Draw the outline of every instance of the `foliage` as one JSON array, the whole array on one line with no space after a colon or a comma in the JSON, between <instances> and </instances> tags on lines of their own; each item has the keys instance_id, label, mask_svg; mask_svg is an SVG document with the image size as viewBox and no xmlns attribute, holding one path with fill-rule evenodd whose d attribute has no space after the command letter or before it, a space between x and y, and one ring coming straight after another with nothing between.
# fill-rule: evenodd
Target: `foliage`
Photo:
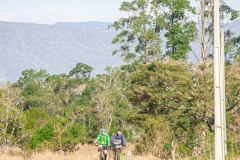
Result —
<instances>
[{"instance_id":1,"label":"foliage","mask_svg":"<svg viewBox=\"0 0 240 160\"><path fill-rule=\"evenodd\" d=\"M88 137L88 133L86 131L83 126L77 123L74 123L72 127L70 129L66 130L66 131L63 135L63 144L75 144L82 143L82 144L86 143Z\"/></svg>"},{"instance_id":2,"label":"foliage","mask_svg":"<svg viewBox=\"0 0 240 160\"><path fill-rule=\"evenodd\" d=\"M187 14L191 14L193 15L195 14L195 10L194 8L190 6L190 1L188 0L184 0L180 1L176 0L167 1L169 0L166 0L162 1L156 1L156 5L157 4L159 9L163 9L164 7L164 10L162 14L165 16L163 16L165 23L164 30L166 30L165 37L167 38L166 47L167 50L166 53L168 55L172 58L176 60L182 59L185 60L187 59L189 51L191 51L191 48L190 43L194 41L197 37L197 33L196 24L195 22L190 20L187 18Z\"/></svg>"},{"instance_id":3,"label":"foliage","mask_svg":"<svg viewBox=\"0 0 240 160\"><path fill-rule=\"evenodd\" d=\"M19 146L20 142L25 139L28 135L29 134L25 127L26 118L22 111L18 108L16 106L17 101L16 101L19 94L18 92L14 90L8 85L1 89L0 96L0 137L1 135L0 142L0 146L2 146L4 152L7 152L9 148L13 147L14 146Z\"/></svg>"},{"instance_id":4,"label":"foliage","mask_svg":"<svg viewBox=\"0 0 240 160\"><path fill-rule=\"evenodd\" d=\"M186 63L187 55L191 50L190 43L197 38L196 24L187 17L188 13L195 14L195 10L188 0L161 0L134 0L130 2L122 2L120 10L128 13L128 17L122 18L110 26L119 32L112 42L120 44L120 48L113 53L120 53L127 63L118 68L106 67L106 72L95 77L90 76L93 68L87 64L79 63L68 74L51 75L45 70L38 71L31 69L23 71L17 83L0 87L0 146L9 147L15 146L28 147L34 150L42 150L46 149L67 151L73 150L76 144L90 142L95 138L100 128L106 128L111 136L120 127L129 142L136 143L136 154L152 154L162 159L190 157L210 160L213 156L214 124L214 77L212 60L203 58L204 62L197 64ZM226 52L234 58L230 63L226 63L226 94L228 145L229 153L234 156L239 154L240 101L240 76L239 45L238 47L239 37L232 38L231 32L228 33L226 47ZM229 15L233 18L238 17L238 12L223 4L220 9L225 16ZM206 27L206 33L202 36L212 38L212 23L201 24ZM211 10L212 3L203 4L203 10ZM162 48L161 35L166 37L166 48ZM208 21L213 20L210 14ZM201 47L206 51L206 45ZM170 59L164 58L169 55ZM204 14L202 21L206 18Z\"/></svg>"},{"instance_id":5,"label":"foliage","mask_svg":"<svg viewBox=\"0 0 240 160\"><path fill-rule=\"evenodd\" d=\"M85 77L83 78L87 77L90 77L90 75L93 69L91 66L81 63L77 63L76 67L74 68L70 71L68 76L71 77Z\"/></svg>"},{"instance_id":6,"label":"foliage","mask_svg":"<svg viewBox=\"0 0 240 160\"><path fill-rule=\"evenodd\" d=\"M40 85L44 83L48 75L46 71L47 70L44 70L36 71L32 69L27 69L29 70L24 70L22 73L22 77L19 78L18 82L20 85L27 84L32 84L36 83Z\"/></svg>"},{"instance_id":7,"label":"foliage","mask_svg":"<svg viewBox=\"0 0 240 160\"><path fill-rule=\"evenodd\" d=\"M191 51L190 43L196 39L197 35L196 25L194 21L189 21L186 17L186 12L195 13L194 8L190 6L190 2L186 0L180 2L176 0L167 1L149 0L136 0L129 2L123 2L121 6L120 10L128 13L128 18L122 18L118 21L114 22L112 26L116 30L121 32L113 39L112 43L120 43L121 46L119 50L115 50L112 54L120 53L123 58L124 56L124 61L131 62L135 60L138 60L146 64L153 60L158 60L162 59L163 55L162 50L166 50L161 48L161 42L160 33L165 32L165 37L167 38L166 47L167 50L165 56L168 55L174 59L182 59L186 60L188 52Z\"/></svg>"},{"instance_id":8,"label":"foliage","mask_svg":"<svg viewBox=\"0 0 240 160\"><path fill-rule=\"evenodd\" d=\"M115 50L112 54L120 53L126 62L130 62L134 60L139 60L146 64L153 59L160 59L162 55L161 54L161 49L160 47L161 41L158 29L155 25L158 20L160 24L161 18L155 13L153 9L148 9L152 7L151 6L150 0L134 0L130 2L123 2L121 6L120 10L129 14L128 18L122 18L118 21L114 22L112 26L116 30L121 32L113 39L112 43L120 43L121 46L119 50Z\"/></svg>"},{"instance_id":9,"label":"foliage","mask_svg":"<svg viewBox=\"0 0 240 160\"><path fill-rule=\"evenodd\" d=\"M201 49L201 55L202 61L205 61L208 57L212 57L213 55L213 47L212 49L213 41L213 31L214 17L213 13L214 7L214 1L212 0L196 0L198 4L197 15L199 16L198 21L198 22L200 29L200 33L201 31L200 37L196 39L196 43ZM236 47L233 43L235 35L232 33L232 29L228 29L233 27L234 26L229 27L229 22L235 20L239 17L239 11L234 9L225 2L227 1L221 1L220 6L220 22L225 23L223 28L228 28L227 30L225 29L225 44L226 42L225 50L225 54L231 56L235 55L236 49L239 47ZM197 57L199 56L197 51L192 51L195 55ZM228 59L228 56L226 56L226 59Z\"/></svg>"},{"instance_id":10,"label":"foliage","mask_svg":"<svg viewBox=\"0 0 240 160\"><path fill-rule=\"evenodd\" d=\"M50 118L48 114L43 109L39 108L32 108L30 109L25 112L24 113L26 117L26 124L25 128L31 132L32 132L32 134L37 130L40 128L41 128L47 123L49 118Z\"/></svg>"},{"instance_id":11,"label":"foliage","mask_svg":"<svg viewBox=\"0 0 240 160\"><path fill-rule=\"evenodd\" d=\"M155 60L148 64L135 63L117 68L106 67L106 74L99 75L86 81L81 77L72 77L70 78L63 74L59 75L49 75L33 81L22 81L17 86L16 84L1 89L0 95L1 103L1 125L8 124L7 130L0 130L3 137L8 138L12 134L12 141L9 145L18 145L25 148L29 147L34 150L52 149L53 150L74 150L76 143L85 143L90 142L95 138L98 133L99 129L103 127L108 129L110 135L116 132L116 128L122 128L127 140L136 143L136 153L140 154L147 153L151 153L160 158L169 158L170 156L177 155L181 157L190 156L196 156L194 146L200 147L201 151L200 156L205 159L209 159L213 154L213 133L214 129L213 100L213 62L207 61L198 65L188 64L182 61L159 61ZM237 59L230 64L226 65L226 94L228 137L228 147L232 155L237 155L239 142L237 142L239 129L239 82L239 60ZM32 102L35 100L27 110L25 107L26 103ZM28 79L33 79L33 75L28 74ZM9 114L6 114L6 109L9 109ZM15 126L14 133L12 127Z\"/></svg>"},{"instance_id":12,"label":"foliage","mask_svg":"<svg viewBox=\"0 0 240 160\"><path fill-rule=\"evenodd\" d=\"M168 149L166 149L166 145L171 142L171 132L168 124L165 121L164 123L163 119L159 116L155 117L151 117L147 119L146 120L143 124L144 128L145 128L145 132L140 140L137 144L136 147L135 152L139 154L152 153L152 154L162 158L166 158L169 153L168 154ZM161 156L160 154L161 152Z\"/></svg>"},{"instance_id":13,"label":"foliage","mask_svg":"<svg viewBox=\"0 0 240 160\"><path fill-rule=\"evenodd\" d=\"M54 130L53 126L49 123L45 125L35 133L32 137L30 141L30 147L34 149L38 147L39 147L40 144L44 142L51 141L53 139L54 135ZM52 148L52 145L48 146L46 147L50 149Z\"/></svg>"},{"instance_id":14,"label":"foliage","mask_svg":"<svg viewBox=\"0 0 240 160\"><path fill-rule=\"evenodd\" d=\"M175 144L170 147L171 152L176 151L174 147L178 147L178 156L190 155L191 151L190 144L195 143L196 139L200 139L199 147L204 150L202 154L208 159L212 154L213 147L212 149L213 142L212 141L214 128L213 87L213 66L211 62L207 62L197 66L189 65L185 63L174 61L167 62L154 62L148 66L144 65L139 65L136 71L132 74L130 79L133 87L129 90L128 95L129 99L138 110L137 114L132 114L129 118L131 123L143 125L145 121L152 118L149 115L156 117L160 116L167 125L168 125L171 132L171 138L169 138L169 142L162 146L169 146L166 144ZM230 66L226 66L226 88L227 108L228 114L232 114L238 112L239 101L238 96L239 84L239 71L237 66L228 65ZM237 132L235 127L239 125L235 117L234 119L233 117L235 126L231 126L231 129ZM180 148L189 148L184 150ZM233 99L229 98L231 97L236 97ZM209 140L209 144L205 142ZM141 144L145 144L142 141Z\"/></svg>"}]
</instances>

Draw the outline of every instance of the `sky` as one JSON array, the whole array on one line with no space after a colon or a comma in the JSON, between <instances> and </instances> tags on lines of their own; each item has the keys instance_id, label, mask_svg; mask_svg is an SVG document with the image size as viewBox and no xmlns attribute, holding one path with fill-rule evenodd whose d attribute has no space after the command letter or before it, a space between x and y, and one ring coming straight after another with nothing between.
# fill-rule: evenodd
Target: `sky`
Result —
<instances>
[{"instance_id":1,"label":"sky","mask_svg":"<svg viewBox=\"0 0 240 160\"><path fill-rule=\"evenodd\" d=\"M0 21L17 22L22 22L44 24L53 24L60 21L67 22L78 22L93 21L112 22L117 20L121 17L125 16L126 14L119 11L120 6L120 2L125 0L0 0ZM236 9L240 9L240 0L226 0L229 5ZM190 1L196 1L192 0Z\"/></svg>"}]
</instances>

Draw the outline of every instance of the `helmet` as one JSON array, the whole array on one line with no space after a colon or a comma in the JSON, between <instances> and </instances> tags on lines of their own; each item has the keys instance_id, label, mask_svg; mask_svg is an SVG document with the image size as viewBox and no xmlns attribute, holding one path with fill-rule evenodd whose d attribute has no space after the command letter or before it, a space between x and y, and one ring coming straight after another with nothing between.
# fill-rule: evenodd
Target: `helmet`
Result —
<instances>
[{"instance_id":1,"label":"helmet","mask_svg":"<svg viewBox=\"0 0 240 160\"><path fill-rule=\"evenodd\" d=\"M102 133L106 133L106 129L102 128L100 132Z\"/></svg>"}]
</instances>

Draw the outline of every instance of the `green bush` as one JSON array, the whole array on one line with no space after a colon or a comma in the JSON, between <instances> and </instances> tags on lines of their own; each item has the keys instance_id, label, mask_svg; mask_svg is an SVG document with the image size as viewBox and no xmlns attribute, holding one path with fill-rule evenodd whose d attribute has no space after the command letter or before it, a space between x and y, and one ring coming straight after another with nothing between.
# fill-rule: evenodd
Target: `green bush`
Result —
<instances>
[{"instance_id":1,"label":"green bush","mask_svg":"<svg viewBox=\"0 0 240 160\"><path fill-rule=\"evenodd\" d=\"M48 123L49 124L47 124L44 126L33 135L30 141L30 147L33 149L37 148L42 142L47 141L51 141L51 140L54 136L54 129L52 125Z\"/></svg>"},{"instance_id":2,"label":"green bush","mask_svg":"<svg viewBox=\"0 0 240 160\"><path fill-rule=\"evenodd\" d=\"M88 137L88 135L86 131L83 126L77 123L74 123L73 126L64 133L63 132L62 140L63 144L67 145L72 144L82 143L82 144L86 143L86 141Z\"/></svg>"}]
</instances>

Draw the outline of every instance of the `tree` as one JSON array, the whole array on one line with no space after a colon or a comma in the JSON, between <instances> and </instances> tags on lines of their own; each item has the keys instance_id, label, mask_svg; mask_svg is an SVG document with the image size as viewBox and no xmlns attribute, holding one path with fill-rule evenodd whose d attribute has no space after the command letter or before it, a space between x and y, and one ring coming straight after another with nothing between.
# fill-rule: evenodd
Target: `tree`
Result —
<instances>
[{"instance_id":1,"label":"tree","mask_svg":"<svg viewBox=\"0 0 240 160\"><path fill-rule=\"evenodd\" d=\"M118 127L122 127L121 122L121 120L124 120L125 120L127 116L125 111L127 110L131 110L131 105L129 102L125 93L128 88L128 75L126 75L124 71L117 68L108 67L104 70L106 70L107 74L105 74L97 75L97 78L92 80L95 81L95 85L96 85L91 95L91 101L90 105L92 106L92 112L94 113L95 117L95 118L99 120L99 127L104 127L111 131L118 126ZM118 118L122 119L120 120Z\"/></svg>"},{"instance_id":2,"label":"tree","mask_svg":"<svg viewBox=\"0 0 240 160\"><path fill-rule=\"evenodd\" d=\"M150 120L151 118L158 117L164 121L165 125L169 126L170 133L172 133L168 140L168 144L174 144L170 149L171 153L175 153L175 147L181 143L187 146L187 141L192 137L183 135L194 135L192 127L199 123L201 120L196 119L194 113L191 112L194 111L196 105L193 93L191 91L194 86L191 73L186 69L187 67L185 63L178 61L162 62L158 62L154 61L153 63L147 66L139 65L136 72L132 73L130 79L131 84L131 89L127 92L127 96L132 103L134 108L136 107L138 111L136 115L129 115L133 118L138 119L137 124L142 125L144 121ZM159 149L156 153L162 152ZM154 134L151 134L153 139L154 139ZM166 143L161 145L168 145Z\"/></svg>"},{"instance_id":3,"label":"tree","mask_svg":"<svg viewBox=\"0 0 240 160\"><path fill-rule=\"evenodd\" d=\"M198 5L197 11L197 15L199 15L198 22L198 26L200 27L201 33L199 38L195 41L197 45L201 48L201 61L205 61L208 55L209 56L213 55L211 48L212 43L213 45L213 24L214 18L213 13L214 1L212 0L197 0L197 7ZM233 9L223 0L221 4L220 5L220 19L222 27L226 27L228 25L229 21L231 21L235 20L238 16L239 15L238 11ZM227 43L229 43L232 35L230 30L225 30L226 42ZM229 52L233 46L231 44L231 47L225 47L228 49L225 51ZM198 56L198 53L195 51L193 51L196 57ZM228 22L225 24L223 23Z\"/></svg>"},{"instance_id":4,"label":"tree","mask_svg":"<svg viewBox=\"0 0 240 160\"><path fill-rule=\"evenodd\" d=\"M14 84L13 85L14 88L21 90L21 99L23 100L22 104L23 108L21 108L25 111L31 108L32 107L37 107L41 108L45 110L50 114L54 114L55 111L56 113L57 108L64 105L64 102L60 96L61 93L57 94L64 86L67 81L67 76L63 74L64 75L51 75L51 76L44 70L36 71L32 69L28 70L26 70L22 72L23 76L19 78L18 82Z\"/></svg>"},{"instance_id":5,"label":"tree","mask_svg":"<svg viewBox=\"0 0 240 160\"><path fill-rule=\"evenodd\" d=\"M187 18L187 14L191 14L193 15L195 14L195 10L194 8L190 6L190 1L188 0L162 0L164 1L153 0L158 6L159 10L162 10L163 17L165 22L164 30L166 31L165 36L167 39L166 46L167 52L166 50L166 55L168 55L172 58L176 60L181 59L186 60L191 49L190 43L194 41L197 37L197 31L195 22L190 20Z\"/></svg>"},{"instance_id":6,"label":"tree","mask_svg":"<svg viewBox=\"0 0 240 160\"><path fill-rule=\"evenodd\" d=\"M179 0L165 0L161 1L157 0L134 0L130 2L123 2L120 10L128 13L128 18L122 18L118 21L115 22L112 26L116 30L121 32L113 39L112 43L120 43L121 45L120 49L113 52L113 54L120 53L123 58L124 56L124 61L129 62L135 61L137 60L147 64L153 60L161 60L164 55L161 48L161 40L160 36L164 34L167 39L166 46L166 52L165 56L168 55L174 59L180 59L187 60L187 55L191 50L190 43L196 39L197 35L196 25L194 21L190 21L186 16L187 12L194 14L195 12L194 8L190 6L189 0L177 1Z\"/></svg>"},{"instance_id":7,"label":"tree","mask_svg":"<svg viewBox=\"0 0 240 160\"><path fill-rule=\"evenodd\" d=\"M28 137L28 133L26 129L25 131L26 118L22 110L19 109L14 102L19 95L18 96L19 93L13 90L12 90L10 86L6 86L0 93L0 140L0 144L3 148L5 153L12 147L17 146L19 146L21 141L27 137Z\"/></svg>"},{"instance_id":8,"label":"tree","mask_svg":"<svg viewBox=\"0 0 240 160\"><path fill-rule=\"evenodd\" d=\"M46 148L49 149L53 149L56 145L55 141L54 143L50 143L53 142L53 139L55 135L54 134L54 129L51 123L48 123L43 126L43 127L38 129L32 137L31 136L30 142L29 144L32 149L35 149L42 150Z\"/></svg>"},{"instance_id":9,"label":"tree","mask_svg":"<svg viewBox=\"0 0 240 160\"><path fill-rule=\"evenodd\" d=\"M150 117L144 121L142 123L144 129L145 127L145 133L143 134L141 139L139 139L140 142L136 144L135 151L136 153L141 154L151 153L162 159L166 159L167 158L166 156L168 153L168 149L167 147L172 134L170 129L167 123L159 116L155 117Z\"/></svg>"},{"instance_id":10,"label":"tree","mask_svg":"<svg viewBox=\"0 0 240 160\"><path fill-rule=\"evenodd\" d=\"M71 77L84 77L82 78L90 77L90 75L93 70L94 69L90 66L82 63L77 63L76 67L74 68L70 71L68 76Z\"/></svg>"},{"instance_id":11,"label":"tree","mask_svg":"<svg viewBox=\"0 0 240 160\"><path fill-rule=\"evenodd\" d=\"M129 13L129 16L126 18L122 18L118 21L111 25L116 31L121 31L117 35L112 42L113 44L120 43L120 49L113 52L113 55L119 53L123 57L125 62L131 62L135 60L139 60L143 63L148 64L151 60L156 59L160 60L162 56L161 51L161 41L159 33L159 24L161 24L161 17L159 17L157 10L151 6L150 0L134 0L130 2L123 2L119 11L123 11Z\"/></svg>"},{"instance_id":12,"label":"tree","mask_svg":"<svg viewBox=\"0 0 240 160\"><path fill-rule=\"evenodd\" d=\"M24 70L22 73L22 77L19 78L17 83L15 85L37 84L40 86L42 86L45 82L47 78L49 75L46 70L42 70L38 71L32 69L28 69L30 70Z\"/></svg>"},{"instance_id":13,"label":"tree","mask_svg":"<svg viewBox=\"0 0 240 160\"><path fill-rule=\"evenodd\" d=\"M26 122L25 129L29 131L30 135L30 137L40 128L41 128L47 123L50 118L50 117L47 113L47 112L40 108L32 108L24 112L24 114L26 117Z\"/></svg>"},{"instance_id":14,"label":"tree","mask_svg":"<svg viewBox=\"0 0 240 160\"><path fill-rule=\"evenodd\" d=\"M72 115L65 117L63 117L59 115L56 116L55 120L52 125L54 129L55 137L54 135L54 140L57 144L58 145L60 150L62 151L64 147L63 144L63 135L67 130L68 129L72 127L76 119L76 115L72 114Z\"/></svg>"}]
</instances>

